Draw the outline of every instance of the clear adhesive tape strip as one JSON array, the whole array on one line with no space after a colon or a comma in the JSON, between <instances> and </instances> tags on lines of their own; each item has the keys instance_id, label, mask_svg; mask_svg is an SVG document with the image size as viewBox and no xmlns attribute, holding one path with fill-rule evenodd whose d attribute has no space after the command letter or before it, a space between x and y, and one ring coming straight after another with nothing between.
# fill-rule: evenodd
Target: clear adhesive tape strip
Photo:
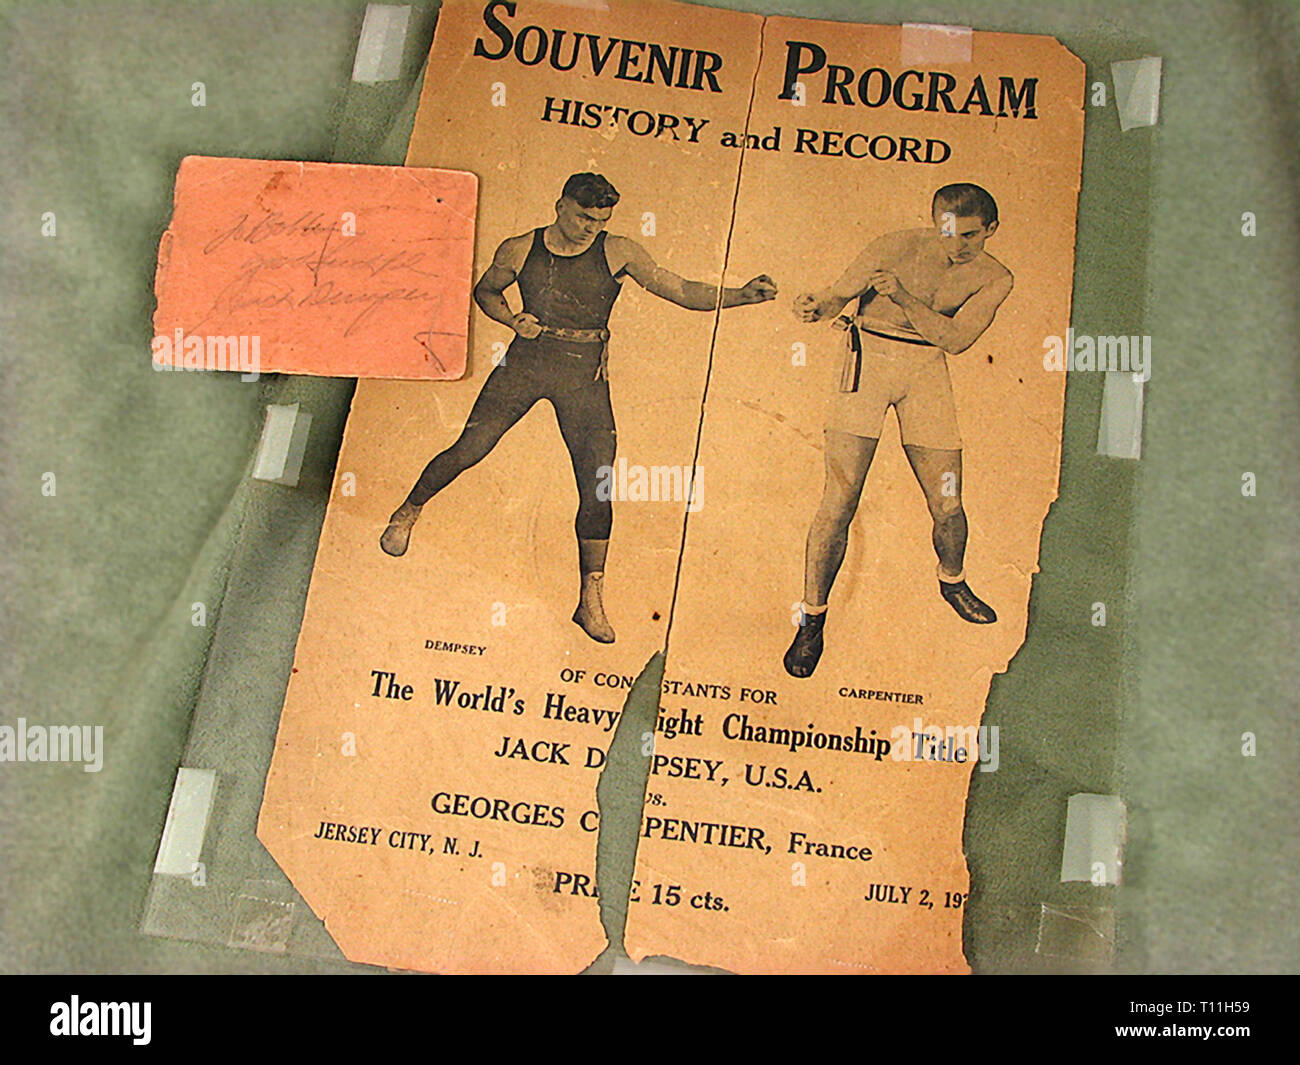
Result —
<instances>
[{"instance_id":1,"label":"clear adhesive tape strip","mask_svg":"<svg viewBox=\"0 0 1300 1065\"><path fill-rule=\"evenodd\" d=\"M1145 57L1140 59L1111 62L1111 71L1121 131L1157 125L1158 120L1162 65L1161 57Z\"/></svg>"},{"instance_id":2,"label":"clear adhesive tape strip","mask_svg":"<svg viewBox=\"0 0 1300 1065\"><path fill-rule=\"evenodd\" d=\"M918 23L904 23L902 27L900 60L905 65L960 63L971 63L973 33L971 27Z\"/></svg>"},{"instance_id":3,"label":"clear adhesive tape strip","mask_svg":"<svg viewBox=\"0 0 1300 1065\"><path fill-rule=\"evenodd\" d=\"M396 80L400 74L403 51L411 13L410 5L388 5L371 3L367 5L354 59L352 82L371 84Z\"/></svg>"},{"instance_id":4,"label":"clear adhesive tape strip","mask_svg":"<svg viewBox=\"0 0 1300 1065\"><path fill-rule=\"evenodd\" d=\"M299 411L299 403L288 405L268 405L262 433L252 475L254 479L295 487L298 483L311 422L311 414Z\"/></svg>"},{"instance_id":5,"label":"clear adhesive tape strip","mask_svg":"<svg viewBox=\"0 0 1300 1065\"><path fill-rule=\"evenodd\" d=\"M154 867L154 874L192 877L197 868L215 793L216 780L215 771L182 767L178 771Z\"/></svg>"},{"instance_id":6,"label":"clear adhesive tape strip","mask_svg":"<svg viewBox=\"0 0 1300 1065\"><path fill-rule=\"evenodd\" d=\"M1060 880L1064 882L1089 882L1098 886L1117 886L1121 881L1122 853L1126 835L1126 808L1119 796L1081 793L1070 796L1068 801Z\"/></svg>"},{"instance_id":7,"label":"clear adhesive tape strip","mask_svg":"<svg viewBox=\"0 0 1300 1065\"><path fill-rule=\"evenodd\" d=\"M1141 446L1144 392L1144 380L1143 375L1120 371L1109 371L1105 375L1098 435L1097 454L1108 457L1135 460L1141 458Z\"/></svg>"}]
</instances>

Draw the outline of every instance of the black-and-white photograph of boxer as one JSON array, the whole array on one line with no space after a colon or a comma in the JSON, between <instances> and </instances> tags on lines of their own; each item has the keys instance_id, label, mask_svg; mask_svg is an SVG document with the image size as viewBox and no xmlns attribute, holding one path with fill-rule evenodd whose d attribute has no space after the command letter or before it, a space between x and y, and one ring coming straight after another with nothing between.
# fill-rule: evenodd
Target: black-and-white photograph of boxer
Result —
<instances>
[{"instance_id":1,"label":"black-and-white photograph of boxer","mask_svg":"<svg viewBox=\"0 0 1300 1065\"><path fill-rule=\"evenodd\" d=\"M962 502L962 445L946 357L965 351L985 332L1014 285L1011 272L983 248L998 226L998 209L992 196L981 186L965 183L942 186L931 200L933 227L888 233L869 244L830 289L797 297L794 310L802 322L833 320L846 334L845 362L825 427L825 488L807 536L801 624L783 662L792 677L810 677L822 655L829 596L847 550L849 532L889 407L895 409L903 448L932 515L939 593L961 618L976 625L996 622L996 612L969 588L963 566L969 528ZM852 314L840 315L847 304L857 300Z\"/></svg>"},{"instance_id":2,"label":"black-and-white photograph of boxer","mask_svg":"<svg viewBox=\"0 0 1300 1065\"><path fill-rule=\"evenodd\" d=\"M602 471L614 464L617 438L606 369L610 314L627 276L652 294L689 310L704 311L767 302L776 296L776 285L764 274L737 288L723 288L683 278L662 266L635 240L605 232L620 194L608 180L596 173L577 173L566 180L550 224L503 241L474 289L475 303L490 318L512 329L515 335L504 356L487 377L458 438L427 464L411 491L392 516L379 541L384 552L395 557L406 553L412 530L427 503L462 473L484 459L512 426L543 398L551 404L572 463L580 500L575 522L580 576L579 602L572 618L595 642L612 643L616 636L603 607L602 586L613 518L612 502L597 491ZM509 287L517 284L523 309L514 312L504 295Z\"/></svg>"}]
</instances>

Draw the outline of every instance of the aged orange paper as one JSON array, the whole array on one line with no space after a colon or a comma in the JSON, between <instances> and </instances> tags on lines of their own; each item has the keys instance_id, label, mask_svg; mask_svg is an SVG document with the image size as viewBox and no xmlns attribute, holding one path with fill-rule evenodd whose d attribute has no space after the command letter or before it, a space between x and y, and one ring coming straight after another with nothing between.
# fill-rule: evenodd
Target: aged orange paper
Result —
<instances>
[{"instance_id":1,"label":"aged orange paper","mask_svg":"<svg viewBox=\"0 0 1300 1065\"><path fill-rule=\"evenodd\" d=\"M667 663L625 942L631 956L668 955L737 971L962 972L961 916L968 884L960 840L969 773L996 758L996 743L977 731L989 682L1022 642L1042 522L1056 491L1065 380L1042 367L1043 339L1067 328L1082 131L1082 65L1053 39L974 33L968 54L887 28L752 16L666 3L608 3L608 11L536 2L444 3L408 162L466 169L481 179L469 369L459 383L360 382L348 423L259 824L259 836L350 959L435 971L579 971L606 945L595 898L596 782L632 680L667 639Z\"/></svg>"},{"instance_id":2,"label":"aged orange paper","mask_svg":"<svg viewBox=\"0 0 1300 1065\"><path fill-rule=\"evenodd\" d=\"M152 356L157 368L237 370L242 373L279 372L332 376L428 379L458 378L464 373L472 267L476 182L473 174L437 169L294 162L191 156L183 159L176 178L174 214L159 248Z\"/></svg>"},{"instance_id":3,"label":"aged orange paper","mask_svg":"<svg viewBox=\"0 0 1300 1065\"><path fill-rule=\"evenodd\" d=\"M774 18L768 19L740 184L730 263L770 262L784 298L757 317L720 320L697 460L711 487L703 508L690 515L669 644L662 707L626 939L630 956L666 955L739 972L963 972L962 915L969 884L962 846L965 794L974 768L996 769L997 737L978 727L992 676L1005 668L1023 640L1043 520L1057 492L1065 375L1044 370L1044 338L1066 335L1082 142L1083 65L1053 38L974 32L967 61L905 56L901 29Z\"/></svg>"},{"instance_id":4,"label":"aged orange paper","mask_svg":"<svg viewBox=\"0 0 1300 1065\"><path fill-rule=\"evenodd\" d=\"M441 10L408 163L468 169L481 179L470 362L465 380L449 383L359 382L342 448L259 822L259 836L350 959L430 971L577 972L607 944L595 895L596 781L631 683L664 643L686 509L709 485L671 479L647 491L648 470L689 471L695 446L740 155L720 135L743 128L758 58L760 18L663 4L614 4L605 12L564 5L449 2ZM725 291L722 317L762 314L774 293L755 261L748 282Z\"/></svg>"}]
</instances>

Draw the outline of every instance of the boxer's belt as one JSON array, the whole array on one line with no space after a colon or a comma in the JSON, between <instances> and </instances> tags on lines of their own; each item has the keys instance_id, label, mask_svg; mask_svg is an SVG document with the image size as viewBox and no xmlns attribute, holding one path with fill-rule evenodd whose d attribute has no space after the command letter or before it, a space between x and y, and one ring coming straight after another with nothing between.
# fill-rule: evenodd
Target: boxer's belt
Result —
<instances>
[{"instance_id":1,"label":"boxer's belt","mask_svg":"<svg viewBox=\"0 0 1300 1065\"><path fill-rule=\"evenodd\" d=\"M840 317L847 319L848 325L844 327L852 327L877 337L903 343L924 346L933 346L929 341L922 338L902 336L884 332L874 329L866 325L861 320L857 320L844 316Z\"/></svg>"},{"instance_id":2,"label":"boxer's belt","mask_svg":"<svg viewBox=\"0 0 1300 1065\"><path fill-rule=\"evenodd\" d=\"M582 329L541 325L542 336L584 343L597 343L601 345L599 362L593 380L607 379L608 343L610 336L608 328Z\"/></svg>"},{"instance_id":3,"label":"boxer's belt","mask_svg":"<svg viewBox=\"0 0 1300 1065\"><path fill-rule=\"evenodd\" d=\"M897 336L878 331L862 324L851 316L841 315L833 323L836 328L847 330L848 336L848 350L842 371L840 385L840 392L855 392L859 390L862 361L862 350L861 333L867 333L880 338L908 344L933 347L928 341Z\"/></svg>"},{"instance_id":4,"label":"boxer's belt","mask_svg":"<svg viewBox=\"0 0 1300 1065\"><path fill-rule=\"evenodd\" d=\"M581 329L541 325L542 335L566 340L595 343L608 341L610 336L609 330L605 328L593 329Z\"/></svg>"}]
</instances>

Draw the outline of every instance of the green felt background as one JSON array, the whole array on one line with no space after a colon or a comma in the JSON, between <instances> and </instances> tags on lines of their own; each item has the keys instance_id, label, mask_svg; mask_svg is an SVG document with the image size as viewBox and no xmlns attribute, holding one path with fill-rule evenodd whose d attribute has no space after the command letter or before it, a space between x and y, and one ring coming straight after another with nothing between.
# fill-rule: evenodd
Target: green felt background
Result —
<instances>
[{"instance_id":1,"label":"green felt background","mask_svg":"<svg viewBox=\"0 0 1300 1065\"><path fill-rule=\"evenodd\" d=\"M0 968L9 971L341 971L344 961L274 956L140 934L152 866L177 764L214 764L223 777L209 853L243 877L266 872L248 834L288 666L350 385L346 382L154 373L148 363L153 266L178 160L187 154L400 162L414 102L409 83L360 90L348 84L364 3L7 3L0 7L0 144L5 240L1 269L0 568L0 722L102 723L108 755L99 775L62 765L0 765ZM1300 21L1292 4L809 2L729 6L858 21L932 21L1059 36L1109 87L1108 61L1156 53L1165 59L1160 126L1121 135L1112 106L1088 115L1074 324L1091 333L1150 332L1155 350L1140 464L1095 456L1100 380L1070 380L1061 497L1048 518L1027 646L993 687L987 720L1002 729L1000 770L975 776L966 833L974 886L965 939L977 972L1071 967L1034 954L1039 904L1115 907L1119 922L1117 971L1289 971L1300 967L1300 936L1287 915L1297 894L1296 682L1297 366L1297 61ZM1078 791L1120 792L1131 812L1123 888L1057 884L1066 795ZM317 419L299 489L248 481L265 402L300 401ZM212 907L192 919L219 943L225 918ZM154 898L156 919L186 917L185 906ZM422 4L412 44L427 36L431 4ZM1107 603L1108 627L1090 625L1092 602ZM194 601L208 604L208 626L189 624ZM44 211L56 213L58 237L39 235ZM192 82L206 83L207 107L190 106ZM1242 472L1257 474L1258 496L1242 498ZM1245 210L1257 212L1258 236L1240 235ZM41 496L43 473L57 474L57 495ZM1240 754L1245 731L1257 735L1257 756Z\"/></svg>"}]
</instances>

